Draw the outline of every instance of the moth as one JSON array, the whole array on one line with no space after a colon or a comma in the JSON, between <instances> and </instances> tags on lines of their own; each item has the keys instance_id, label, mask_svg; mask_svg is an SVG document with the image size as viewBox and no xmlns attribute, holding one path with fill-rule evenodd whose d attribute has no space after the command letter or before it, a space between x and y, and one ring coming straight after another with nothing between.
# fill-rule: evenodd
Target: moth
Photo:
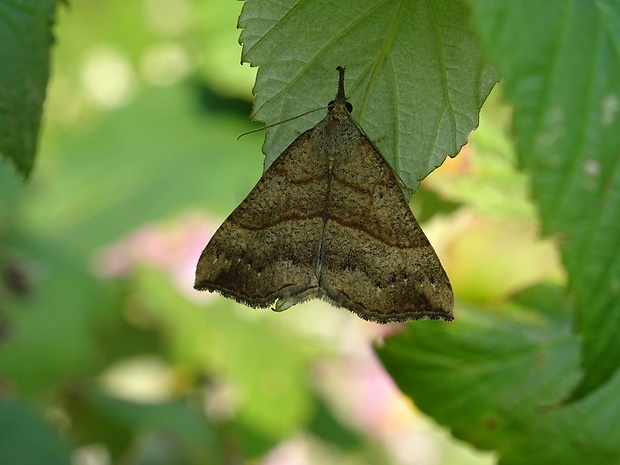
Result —
<instances>
[{"instance_id":1,"label":"moth","mask_svg":"<svg viewBox=\"0 0 620 465\"><path fill-rule=\"evenodd\" d=\"M435 252L415 218L404 196L397 176L374 144L353 119L344 91L344 68L338 66L339 78L337 96L328 106L328 113L317 125L306 131L290 144L265 172L247 197L230 215L212 237L199 258L194 289L214 291L252 307L267 307L275 305L275 310L283 310L308 299L319 298L349 310L366 320L382 323L426 318L452 321L454 299L450 281Z\"/></svg>"}]
</instances>

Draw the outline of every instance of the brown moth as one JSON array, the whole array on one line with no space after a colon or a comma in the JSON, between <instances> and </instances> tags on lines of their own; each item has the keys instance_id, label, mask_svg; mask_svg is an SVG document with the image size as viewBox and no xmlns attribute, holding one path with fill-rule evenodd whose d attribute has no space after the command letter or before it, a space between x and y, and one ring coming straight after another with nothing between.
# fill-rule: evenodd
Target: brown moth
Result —
<instances>
[{"instance_id":1,"label":"brown moth","mask_svg":"<svg viewBox=\"0 0 620 465\"><path fill-rule=\"evenodd\" d=\"M214 291L252 307L267 307L275 304L275 310L282 310L310 298L321 298L336 306L347 308L364 319L381 323L427 318L453 320L453 291L449 280L434 250L417 222L404 197L397 177L378 149L352 118L344 90L344 68L338 67L340 75L336 99L328 105L328 114L315 126L302 134L275 160L245 199L221 225L203 251L197 266L194 289Z\"/></svg>"}]
</instances>

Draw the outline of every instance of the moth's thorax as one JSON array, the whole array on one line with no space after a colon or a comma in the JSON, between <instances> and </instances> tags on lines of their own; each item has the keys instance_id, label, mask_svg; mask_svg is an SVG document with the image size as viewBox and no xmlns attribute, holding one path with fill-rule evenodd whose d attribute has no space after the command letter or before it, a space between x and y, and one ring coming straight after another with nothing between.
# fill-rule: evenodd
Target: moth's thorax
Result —
<instances>
[{"instance_id":1,"label":"moth's thorax","mask_svg":"<svg viewBox=\"0 0 620 465\"><path fill-rule=\"evenodd\" d=\"M329 113L325 117L314 129L313 138L316 145L319 149L321 153L338 162L345 163L354 155L352 148L356 146L362 135L354 120L346 109L344 103L336 103Z\"/></svg>"}]
</instances>

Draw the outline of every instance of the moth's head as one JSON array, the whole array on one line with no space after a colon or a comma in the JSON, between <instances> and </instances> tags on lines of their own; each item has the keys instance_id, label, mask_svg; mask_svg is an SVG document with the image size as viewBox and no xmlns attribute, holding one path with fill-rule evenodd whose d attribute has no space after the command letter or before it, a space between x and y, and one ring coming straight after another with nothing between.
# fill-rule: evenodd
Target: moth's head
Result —
<instances>
[{"instance_id":1,"label":"moth's head","mask_svg":"<svg viewBox=\"0 0 620 465\"><path fill-rule=\"evenodd\" d=\"M349 114L350 113L351 113L353 108L351 103L347 101L345 101L344 106ZM337 101L333 100L328 103L328 111L331 112L334 108L336 104L336 102Z\"/></svg>"}]
</instances>

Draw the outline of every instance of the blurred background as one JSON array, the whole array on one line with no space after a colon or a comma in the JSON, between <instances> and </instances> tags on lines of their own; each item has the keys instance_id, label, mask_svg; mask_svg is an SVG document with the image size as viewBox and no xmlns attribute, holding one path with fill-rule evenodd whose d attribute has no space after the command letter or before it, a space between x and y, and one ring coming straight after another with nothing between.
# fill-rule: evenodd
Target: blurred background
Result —
<instances>
[{"instance_id":1,"label":"blurred background","mask_svg":"<svg viewBox=\"0 0 620 465\"><path fill-rule=\"evenodd\" d=\"M212 0L75 1L59 9L52 70L39 153L31 179L24 183L5 161L0 166L0 398L11 418L10 436L16 443L33 444L32 453L48 457L47 464L61 464L66 454L74 465L255 464L267 465L360 464L431 465L496 463L493 453L473 450L417 411L413 401L401 395L376 358L372 348L400 327L364 322L348 312L314 300L281 313L252 309L192 288L195 263L213 232L253 187L263 171L262 133L236 137L261 125L249 122L255 69L241 65L236 22L243 2ZM480 127L459 155L428 176L411 205L449 274L458 301L491 304L530 284L546 279L563 280L554 245L539 238L534 209L528 200L526 179L516 171L509 135L510 109L501 104L501 88L495 88L482 111Z\"/></svg>"}]
</instances>

